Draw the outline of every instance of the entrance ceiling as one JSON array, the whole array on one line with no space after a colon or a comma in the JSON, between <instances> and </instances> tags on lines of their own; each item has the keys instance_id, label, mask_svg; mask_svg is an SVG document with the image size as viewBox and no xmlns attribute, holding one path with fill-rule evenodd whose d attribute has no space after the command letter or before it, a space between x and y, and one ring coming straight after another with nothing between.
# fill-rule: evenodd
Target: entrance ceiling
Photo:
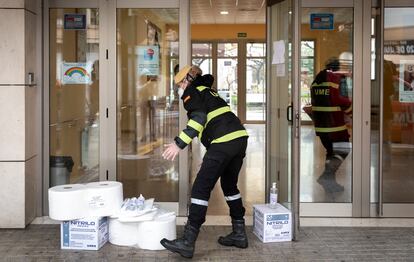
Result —
<instances>
[{"instance_id":1,"label":"entrance ceiling","mask_svg":"<svg viewBox=\"0 0 414 262\"><path fill-rule=\"evenodd\" d=\"M265 24L265 19L266 9L265 0L190 0L191 16L191 24ZM227 15L220 14L221 11L228 11Z\"/></svg>"}]
</instances>

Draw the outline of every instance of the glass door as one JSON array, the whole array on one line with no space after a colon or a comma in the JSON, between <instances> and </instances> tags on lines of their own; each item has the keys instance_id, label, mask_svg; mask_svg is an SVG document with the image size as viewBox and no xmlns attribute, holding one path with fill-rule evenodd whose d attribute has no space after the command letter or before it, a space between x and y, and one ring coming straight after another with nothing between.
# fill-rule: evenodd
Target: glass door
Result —
<instances>
[{"instance_id":1,"label":"glass door","mask_svg":"<svg viewBox=\"0 0 414 262\"><path fill-rule=\"evenodd\" d=\"M367 51L363 51L362 39L366 23L363 19L363 10L370 12L371 6L363 5L362 2L343 1L302 1L300 11L301 15L300 74L301 103L300 166L300 190L301 216L325 216L358 217L364 215L365 209L368 209L369 201L365 201L365 192L369 192L369 171L362 171L363 168L370 169L362 164L365 158L362 135L370 120L364 118L363 95L369 88L369 84L364 88L363 82L370 77L361 70L367 52L369 62L369 46Z\"/></svg>"},{"instance_id":2,"label":"glass door","mask_svg":"<svg viewBox=\"0 0 414 262\"><path fill-rule=\"evenodd\" d=\"M414 22L413 18L414 8L412 1L385 1L382 9L383 23L379 27L383 47L382 60L382 86L380 93L381 108L379 122L381 129L379 140L380 149L379 174L379 215L385 217L414 217L414 193L412 189L414 184L414 173L410 170L414 168L414 41Z\"/></svg>"},{"instance_id":3,"label":"glass door","mask_svg":"<svg viewBox=\"0 0 414 262\"><path fill-rule=\"evenodd\" d=\"M166 208L186 216L189 184L188 173L188 153L185 149L175 162L163 160L161 156L164 144L170 143L184 125L186 117L178 98L177 88L173 83L174 72L182 65L190 64L189 15L189 1L166 1L162 0L144 1L115 0L101 1L93 0L87 1L53 1L45 3L45 62L45 71L49 73L45 84L49 86L49 92L45 92L45 123L45 160L46 171L45 188L59 184L78 183L105 180L116 180L123 183L125 197L138 196L142 194L147 198L154 198ZM57 171L55 167L65 166L69 172ZM47 201L47 189L44 197Z\"/></svg>"},{"instance_id":4,"label":"glass door","mask_svg":"<svg viewBox=\"0 0 414 262\"><path fill-rule=\"evenodd\" d=\"M161 202L178 202L178 161L172 162L162 158L163 145L172 141L179 131L179 99L172 81L174 67L178 66L178 8L117 8L117 15L117 173L117 180L123 183L125 197L137 196L142 193L146 197L154 197Z\"/></svg>"},{"instance_id":5,"label":"glass door","mask_svg":"<svg viewBox=\"0 0 414 262\"><path fill-rule=\"evenodd\" d=\"M299 131L299 103L297 75L298 73L298 53L299 49L296 45L298 40L298 30L299 20L297 16L292 14L297 14L299 1L284 0L286 1L269 1L269 5L267 11L267 54L269 54L267 62L267 82L268 84L267 93L266 146L266 196L268 196L270 186L273 182L277 182L279 193L279 202L291 210L293 216L295 233L299 225L299 202L298 159L299 149L298 145Z\"/></svg>"},{"instance_id":6,"label":"glass door","mask_svg":"<svg viewBox=\"0 0 414 262\"><path fill-rule=\"evenodd\" d=\"M98 8L50 8L49 13L49 64L50 68L49 75L49 140L50 170L49 183L50 187L62 184L85 183L99 180L99 147L100 139L99 132L100 128L99 119L99 93L100 89L99 72L99 13ZM63 173L58 171L61 165L66 167L68 172Z\"/></svg>"}]
</instances>

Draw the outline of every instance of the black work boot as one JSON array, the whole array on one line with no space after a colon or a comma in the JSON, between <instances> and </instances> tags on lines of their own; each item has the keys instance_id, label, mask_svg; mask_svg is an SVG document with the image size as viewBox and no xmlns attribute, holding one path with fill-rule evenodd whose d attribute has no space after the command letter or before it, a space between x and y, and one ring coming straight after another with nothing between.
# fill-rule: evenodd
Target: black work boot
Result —
<instances>
[{"instance_id":1,"label":"black work boot","mask_svg":"<svg viewBox=\"0 0 414 262\"><path fill-rule=\"evenodd\" d=\"M248 241L247 236L245 230L245 223L244 219L238 220L232 219L232 225L233 231L225 237L221 236L219 237L218 242L220 244L226 246L234 246L240 248L247 248L248 246Z\"/></svg>"},{"instance_id":2,"label":"black work boot","mask_svg":"<svg viewBox=\"0 0 414 262\"><path fill-rule=\"evenodd\" d=\"M196 228L187 223L184 229L184 233L182 237L174 240L169 240L165 238L163 238L160 242L162 246L171 251L177 253L186 258L192 258L194 253L195 243L196 240L199 233L199 229Z\"/></svg>"},{"instance_id":3,"label":"black work boot","mask_svg":"<svg viewBox=\"0 0 414 262\"><path fill-rule=\"evenodd\" d=\"M344 187L336 182L335 175L329 174L328 174L324 172L317 180L318 183L323 187L326 192L331 193L341 192L344 191Z\"/></svg>"}]
</instances>

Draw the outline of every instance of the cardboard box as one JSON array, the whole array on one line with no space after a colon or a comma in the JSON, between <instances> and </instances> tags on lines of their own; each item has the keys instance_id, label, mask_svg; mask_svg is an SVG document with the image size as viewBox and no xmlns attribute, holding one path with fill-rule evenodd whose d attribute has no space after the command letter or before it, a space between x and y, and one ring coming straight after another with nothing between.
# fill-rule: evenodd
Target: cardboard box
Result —
<instances>
[{"instance_id":1,"label":"cardboard box","mask_svg":"<svg viewBox=\"0 0 414 262\"><path fill-rule=\"evenodd\" d=\"M88 218L69 221L65 221L61 223L61 249L93 250L98 250L107 242L109 237L108 228L108 221L107 217L98 217L96 218Z\"/></svg>"},{"instance_id":2,"label":"cardboard box","mask_svg":"<svg viewBox=\"0 0 414 262\"><path fill-rule=\"evenodd\" d=\"M253 205L253 231L256 236L264 243L275 242L288 241L292 241L292 218L290 210L279 204L277 204L275 208L271 208L268 204L263 204L259 205Z\"/></svg>"}]
</instances>

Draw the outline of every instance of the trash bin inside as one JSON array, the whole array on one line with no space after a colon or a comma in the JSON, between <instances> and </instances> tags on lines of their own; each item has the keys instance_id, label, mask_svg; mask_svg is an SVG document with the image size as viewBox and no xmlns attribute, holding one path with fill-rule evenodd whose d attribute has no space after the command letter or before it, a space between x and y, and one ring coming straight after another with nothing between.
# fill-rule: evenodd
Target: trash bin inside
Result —
<instances>
[{"instance_id":1,"label":"trash bin inside","mask_svg":"<svg viewBox=\"0 0 414 262\"><path fill-rule=\"evenodd\" d=\"M70 182L70 176L74 164L73 160L71 156L51 156L50 159L50 187L51 187L64 184L69 184Z\"/></svg>"}]
</instances>

